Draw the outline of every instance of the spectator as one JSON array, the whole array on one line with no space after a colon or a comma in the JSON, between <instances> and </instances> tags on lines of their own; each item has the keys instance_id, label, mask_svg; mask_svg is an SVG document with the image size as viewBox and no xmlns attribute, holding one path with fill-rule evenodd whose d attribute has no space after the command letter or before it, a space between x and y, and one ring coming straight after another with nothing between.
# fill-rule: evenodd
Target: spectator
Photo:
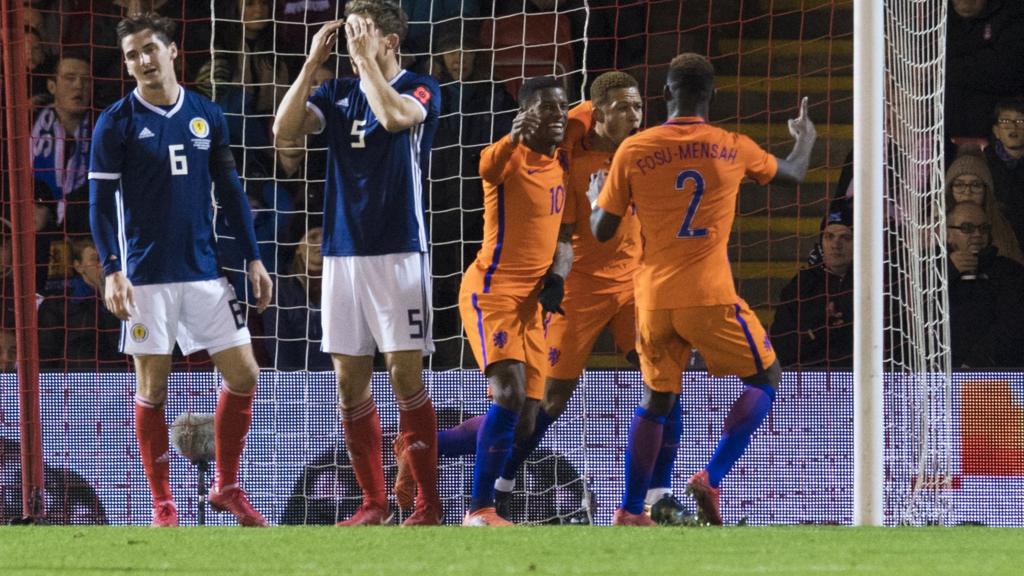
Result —
<instances>
[{"instance_id":1,"label":"spectator","mask_svg":"<svg viewBox=\"0 0 1024 576\"><path fill-rule=\"evenodd\" d=\"M1023 264L1024 260L1017 238L1003 213L1003 208L995 197L993 178L983 157L974 154L966 153L956 158L947 170L946 179L946 202L948 207L966 202L976 204L983 208L992 227L991 243L998 248L1001 255Z\"/></svg>"},{"instance_id":2,"label":"spectator","mask_svg":"<svg viewBox=\"0 0 1024 576\"><path fill-rule=\"evenodd\" d=\"M25 32L26 65L29 76L29 86L31 102L35 106L43 106L52 103L52 97L47 88L47 83L53 73L53 65L52 60L44 46L40 32L36 28L28 27Z\"/></svg>"},{"instance_id":3,"label":"spectator","mask_svg":"<svg viewBox=\"0 0 1024 576\"><path fill-rule=\"evenodd\" d=\"M1000 254L989 238L992 228L986 211L976 204L964 202L947 209L949 264L949 297L952 358L953 367L978 369L991 368L1024 368L1024 334L1019 330L1024 321L1024 310L1021 306L1021 296L1024 292L1024 267Z\"/></svg>"},{"instance_id":4,"label":"spectator","mask_svg":"<svg viewBox=\"0 0 1024 576\"><path fill-rule=\"evenodd\" d=\"M17 353L16 336L14 330L5 325L0 328L0 372L17 372ZM9 321L13 324L13 318Z\"/></svg>"},{"instance_id":5,"label":"spectator","mask_svg":"<svg viewBox=\"0 0 1024 576\"><path fill-rule=\"evenodd\" d=\"M296 61L293 70L300 66L306 55L309 41L323 23L341 17L339 11L340 2L334 1L284 0L277 0L273 17L275 24L276 46L278 53L286 55Z\"/></svg>"},{"instance_id":6,"label":"spectator","mask_svg":"<svg viewBox=\"0 0 1024 576\"><path fill-rule=\"evenodd\" d=\"M90 66L87 54L68 50L64 52L56 67L56 74L46 84L54 99L53 104L38 111L32 130L33 167L35 180L45 185L56 204L55 223L67 233L89 233L87 172L92 125L90 113L92 91Z\"/></svg>"},{"instance_id":7,"label":"spectator","mask_svg":"<svg viewBox=\"0 0 1024 576\"><path fill-rule=\"evenodd\" d=\"M268 29L271 24L270 0L226 0L218 11L215 34L215 52L212 59L204 64L195 76L194 85L196 90L216 101L224 109L231 135L231 143L239 164L244 170L248 162L257 161L257 156L245 157L245 149L259 149L262 161L272 157L268 120L289 82L287 66L275 59L273 35Z\"/></svg>"},{"instance_id":8,"label":"spectator","mask_svg":"<svg viewBox=\"0 0 1024 576\"><path fill-rule=\"evenodd\" d=\"M516 104L503 85L489 80L490 67L476 40L448 34L436 43L439 54L434 60L433 71L442 87L442 114L431 157L430 225L432 244L433 295L435 308L435 329L437 334L458 334L462 329L456 308L460 273L475 256L483 236L483 192L478 170L481 150L510 130ZM462 338L437 340L432 366L457 366L462 356Z\"/></svg>"},{"instance_id":9,"label":"spectator","mask_svg":"<svg viewBox=\"0 0 1024 576\"><path fill-rule=\"evenodd\" d=\"M2 297L2 306L0 306L0 329L12 329L15 325L15 292L13 275L13 240L11 236L10 223L4 218L2 222L3 228L0 238L0 280L3 284L0 284L0 297Z\"/></svg>"},{"instance_id":10,"label":"spectator","mask_svg":"<svg viewBox=\"0 0 1024 576\"><path fill-rule=\"evenodd\" d=\"M1024 243L1024 160L1024 98L1002 99L996 106L992 120L992 137L989 145L985 150L985 155L994 185L995 198L1002 204L1005 215L1015 233L1018 243Z\"/></svg>"},{"instance_id":11,"label":"spectator","mask_svg":"<svg viewBox=\"0 0 1024 576\"><path fill-rule=\"evenodd\" d=\"M947 47L945 126L946 133L953 137L985 138L988 134L989 116L998 100L1024 94L1024 12L1018 0L951 0L946 33Z\"/></svg>"},{"instance_id":12,"label":"spectator","mask_svg":"<svg viewBox=\"0 0 1024 576\"><path fill-rule=\"evenodd\" d=\"M323 334L321 323L321 285L323 265L321 250L323 231L318 227L309 230L298 244L287 275L279 277L276 304L263 312L262 316L265 333L274 337L263 340L274 367L279 370L332 370L331 357L319 349Z\"/></svg>"},{"instance_id":13,"label":"spectator","mask_svg":"<svg viewBox=\"0 0 1024 576\"><path fill-rule=\"evenodd\" d=\"M38 180L35 183L34 210L34 220L36 263L36 293L41 295L46 294L62 294L66 280L70 273L67 257L66 236L56 227L54 215L58 206L50 190L45 183Z\"/></svg>"},{"instance_id":14,"label":"spectator","mask_svg":"<svg viewBox=\"0 0 1024 576\"><path fill-rule=\"evenodd\" d=\"M127 366L119 349L121 322L107 310L103 302L104 285L102 268L96 248L90 238L79 238L71 242L71 263L75 273L68 285L67 295L48 296L40 305L38 313L40 366L45 370L94 371L100 369L123 369Z\"/></svg>"},{"instance_id":15,"label":"spectator","mask_svg":"<svg viewBox=\"0 0 1024 576\"><path fill-rule=\"evenodd\" d=\"M853 336L853 272L852 268L853 246L853 221L852 198L836 198L823 221L820 239L822 260L820 264L801 270L782 291L770 333L772 344L784 368L849 368L852 364Z\"/></svg>"}]
</instances>

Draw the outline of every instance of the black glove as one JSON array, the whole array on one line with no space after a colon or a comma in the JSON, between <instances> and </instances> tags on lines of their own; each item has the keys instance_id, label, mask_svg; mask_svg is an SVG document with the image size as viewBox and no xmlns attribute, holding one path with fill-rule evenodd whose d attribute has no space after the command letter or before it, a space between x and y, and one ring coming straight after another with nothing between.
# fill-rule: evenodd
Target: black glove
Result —
<instances>
[{"instance_id":1,"label":"black glove","mask_svg":"<svg viewBox=\"0 0 1024 576\"><path fill-rule=\"evenodd\" d=\"M542 288L539 295L539 301L543 310L550 313L557 313L564 316L565 312L561 307L561 303L564 297L564 279L559 275L552 273L548 273L544 279Z\"/></svg>"}]
</instances>

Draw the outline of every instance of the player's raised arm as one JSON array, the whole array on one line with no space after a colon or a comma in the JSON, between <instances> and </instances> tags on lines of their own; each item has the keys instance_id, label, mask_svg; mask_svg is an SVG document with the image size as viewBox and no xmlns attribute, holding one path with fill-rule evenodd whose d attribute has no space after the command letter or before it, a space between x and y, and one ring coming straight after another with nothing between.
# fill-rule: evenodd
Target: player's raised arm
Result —
<instances>
[{"instance_id":1,"label":"player's raised arm","mask_svg":"<svg viewBox=\"0 0 1024 576\"><path fill-rule=\"evenodd\" d=\"M427 117L426 100L420 100L400 94L390 84L391 78L386 77L378 59L383 50L384 57L391 58L397 56L400 40L399 35L393 33L382 35L373 21L359 14L350 14L346 20L345 31L349 54L359 75L370 107L382 127L390 133L403 131L424 121Z\"/></svg>"},{"instance_id":2,"label":"player's raised arm","mask_svg":"<svg viewBox=\"0 0 1024 576\"><path fill-rule=\"evenodd\" d=\"M343 19L325 23L314 36L309 54L298 76L288 90L280 104L273 125L273 133L280 138L297 139L308 134L319 132L323 127L321 118L305 106L310 94L312 77L316 70L329 58L335 47L340 29L344 24Z\"/></svg>"},{"instance_id":3,"label":"player's raised arm","mask_svg":"<svg viewBox=\"0 0 1024 576\"><path fill-rule=\"evenodd\" d=\"M789 132L795 138L793 149L786 159L778 159L778 165L777 172L771 183L775 184L792 185L800 184L804 180L810 160L816 138L816 129L808 114L808 100L805 96L801 102L799 115L795 118L788 121Z\"/></svg>"},{"instance_id":4,"label":"player's raised arm","mask_svg":"<svg viewBox=\"0 0 1024 576\"><path fill-rule=\"evenodd\" d=\"M505 178L509 171L509 162L516 147L523 139L525 135L533 133L540 126L540 121L536 114L529 109L521 109L513 120L510 133L489 146L481 153L480 166L480 174L483 179L494 184L500 184Z\"/></svg>"}]
</instances>

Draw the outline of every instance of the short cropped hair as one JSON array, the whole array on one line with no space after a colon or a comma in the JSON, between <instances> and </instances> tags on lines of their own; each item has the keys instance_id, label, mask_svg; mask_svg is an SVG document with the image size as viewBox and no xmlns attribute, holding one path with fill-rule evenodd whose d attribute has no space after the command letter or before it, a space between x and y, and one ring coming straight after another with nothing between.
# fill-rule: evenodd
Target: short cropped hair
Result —
<instances>
[{"instance_id":1,"label":"short cropped hair","mask_svg":"<svg viewBox=\"0 0 1024 576\"><path fill-rule=\"evenodd\" d=\"M595 105L603 105L607 103L608 97L608 93L612 90L626 88L638 88L639 84L635 78L626 73L618 71L610 71L602 74L595 79L591 86L590 93L591 99Z\"/></svg>"},{"instance_id":2,"label":"short cropped hair","mask_svg":"<svg viewBox=\"0 0 1024 576\"><path fill-rule=\"evenodd\" d=\"M537 92L543 90L553 88L565 89L563 82L559 79L552 76L541 76L527 79L521 86L518 92L518 100L521 108L526 106Z\"/></svg>"},{"instance_id":3,"label":"short cropped hair","mask_svg":"<svg viewBox=\"0 0 1024 576\"><path fill-rule=\"evenodd\" d=\"M992 124L996 124L998 122L1000 114L1004 112L1015 112L1024 115L1024 98L1016 97L1005 98L998 101L995 106L992 115Z\"/></svg>"},{"instance_id":4,"label":"short cropped hair","mask_svg":"<svg viewBox=\"0 0 1024 576\"><path fill-rule=\"evenodd\" d=\"M346 20L352 13L369 17L384 35L397 34L400 43L405 40L408 30L408 18L400 5L386 0L349 0L345 6L344 15Z\"/></svg>"},{"instance_id":5,"label":"short cropped hair","mask_svg":"<svg viewBox=\"0 0 1024 576\"><path fill-rule=\"evenodd\" d=\"M91 65L91 55L89 51L80 47L62 47L60 53L57 64L59 65L60 61L71 59L79 60Z\"/></svg>"},{"instance_id":6,"label":"short cropped hair","mask_svg":"<svg viewBox=\"0 0 1024 576\"><path fill-rule=\"evenodd\" d=\"M149 29L166 45L170 45L173 41L176 26L173 20L160 15L154 12L131 15L122 20L117 25L116 29L119 46L125 37Z\"/></svg>"},{"instance_id":7,"label":"short cropped hair","mask_svg":"<svg viewBox=\"0 0 1024 576\"><path fill-rule=\"evenodd\" d=\"M95 245L90 238L79 237L74 239L70 242L72 258L72 262L84 262L84 256L85 250L89 248L96 249Z\"/></svg>"},{"instance_id":8,"label":"short cropped hair","mask_svg":"<svg viewBox=\"0 0 1024 576\"><path fill-rule=\"evenodd\" d=\"M692 97L711 94L713 90L715 72L713 66L708 58L696 53L689 52L677 55L670 63L667 79L667 83L674 92L681 92Z\"/></svg>"}]
</instances>

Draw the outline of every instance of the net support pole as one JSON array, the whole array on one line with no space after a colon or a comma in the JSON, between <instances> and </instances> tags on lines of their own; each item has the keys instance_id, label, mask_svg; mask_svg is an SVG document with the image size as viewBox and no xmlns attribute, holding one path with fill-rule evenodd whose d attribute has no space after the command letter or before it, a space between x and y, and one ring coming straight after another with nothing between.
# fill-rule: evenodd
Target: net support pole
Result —
<instances>
[{"instance_id":1,"label":"net support pole","mask_svg":"<svg viewBox=\"0 0 1024 576\"><path fill-rule=\"evenodd\" d=\"M30 150L30 115L24 45L25 41L22 1L14 0L0 0L0 29L4 66L3 94L6 116L8 177L11 192L12 242L14 263L16 341L19 373L20 453L22 477L23 522L43 521L45 514L43 449L42 445L35 291L35 245L33 183Z\"/></svg>"},{"instance_id":2,"label":"net support pole","mask_svg":"<svg viewBox=\"0 0 1024 576\"><path fill-rule=\"evenodd\" d=\"M854 75L857 85L854 95L854 262L854 404L854 473L853 524L857 526L881 526L884 517L883 468L884 433L883 422L883 302L884 210L883 197L884 175L884 6L882 1L854 1Z\"/></svg>"}]
</instances>

